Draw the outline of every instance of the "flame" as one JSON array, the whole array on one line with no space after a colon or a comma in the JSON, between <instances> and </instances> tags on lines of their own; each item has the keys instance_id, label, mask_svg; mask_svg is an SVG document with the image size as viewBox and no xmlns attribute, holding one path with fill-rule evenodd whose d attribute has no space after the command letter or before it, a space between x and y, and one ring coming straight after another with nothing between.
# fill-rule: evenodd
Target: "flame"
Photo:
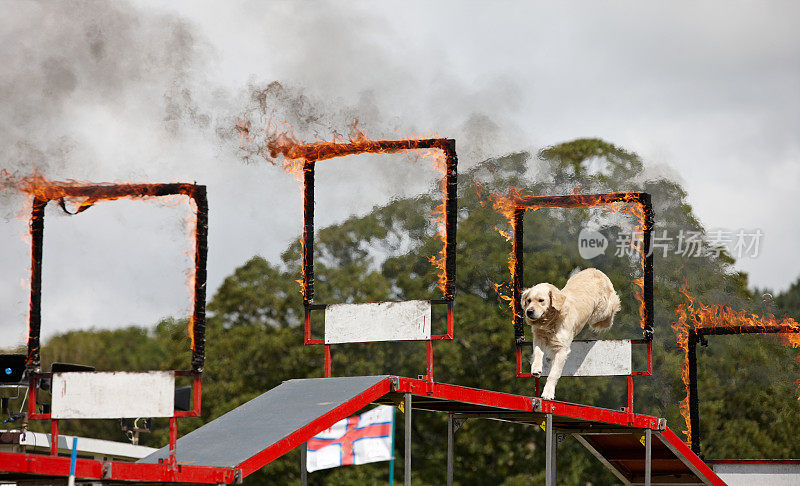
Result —
<instances>
[{"instance_id":1,"label":"flame","mask_svg":"<svg viewBox=\"0 0 800 486\"><path fill-rule=\"evenodd\" d=\"M681 414L684 418L686 425L684 432L687 444L691 445L691 428L689 408L689 363L688 359L689 335L691 330L704 329L716 329L726 334L747 333L765 333L776 334L778 338L783 344L796 348L800 347L800 323L791 318L778 319L772 314L756 315L743 310L737 310L730 307L718 304L714 305L705 305L693 297L685 286L679 290L687 301L676 306L675 311L677 319L671 326L676 333L677 344L684 351L684 357L681 378L686 388L686 396L681 400L679 405Z\"/></svg>"},{"instance_id":2,"label":"flame","mask_svg":"<svg viewBox=\"0 0 800 486\"><path fill-rule=\"evenodd\" d=\"M0 190L10 190L29 195L35 200L46 202L51 201L58 201L64 211L72 214L78 214L88 209L98 202L130 198L161 198L179 195L189 196L194 207L194 197L197 185L187 183L153 184L145 183L126 183L122 184L108 183L96 184L72 180L64 181L51 181L36 171L30 176L19 178L5 170L0 170ZM188 332L191 343L191 349L195 350L194 315L189 317ZM190 272L187 280L190 290L194 292L197 269L195 264L194 272ZM193 217L189 235L192 241L195 237L196 219L196 211L192 211ZM67 207L67 201L76 209L70 212Z\"/></svg>"},{"instance_id":3,"label":"flame","mask_svg":"<svg viewBox=\"0 0 800 486\"><path fill-rule=\"evenodd\" d=\"M317 162L333 158L364 153L387 154L410 150L421 150L420 157L431 157L434 169L442 175L439 185L442 195L441 202L433 209L432 213L437 230L437 237L442 243L442 249L427 260L438 270L437 280L439 288L446 297L448 285L446 267L447 255L446 232L446 211L447 167L448 157L455 156L451 149L451 141L441 138L413 138L397 140L371 140L358 127L358 120L354 121L348 140L335 133L332 141L303 142L296 138L290 126L280 131L272 118L264 131L266 143L259 145L254 143L255 139L250 122L245 119L240 119L236 126L243 144L241 148L257 154L274 165L279 165L275 160L282 156L280 165L283 170L305 184L304 171L311 171ZM304 267L302 270L301 291L305 298L310 297ZM301 243L303 255L306 256L305 239L307 228L304 228Z\"/></svg>"},{"instance_id":4,"label":"flame","mask_svg":"<svg viewBox=\"0 0 800 486\"><path fill-rule=\"evenodd\" d=\"M642 269L645 265L644 238L643 230L646 224L646 216L644 207L640 202L638 193L632 192L626 192L613 194L622 201L609 203L604 200L607 195L602 194L588 195L582 195L577 193L581 186L576 186L573 190L568 203L556 206L570 208L585 207L604 205L609 212L618 212L634 216L637 220L640 231L640 237L638 242L631 239L630 245L639 253ZM507 194L495 193L490 195L495 210L506 217L511 227L511 232L494 227L507 241L513 241L513 235L516 228L515 211L539 210L543 208L555 206L544 203L536 203L526 202L526 197L523 189L511 187ZM495 289L501 299L506 301L513 309L515 304L511 298L502 290L504 287L511 288L516 278L516 256L512 248L508 260L508 266L511 276L511 282L507 284L494 284ZM644 296L644 274L632 280L639 290L635 295L639 302L639 313L641 326L645 326L646 307Z\"/></svg>"}]
</instances>

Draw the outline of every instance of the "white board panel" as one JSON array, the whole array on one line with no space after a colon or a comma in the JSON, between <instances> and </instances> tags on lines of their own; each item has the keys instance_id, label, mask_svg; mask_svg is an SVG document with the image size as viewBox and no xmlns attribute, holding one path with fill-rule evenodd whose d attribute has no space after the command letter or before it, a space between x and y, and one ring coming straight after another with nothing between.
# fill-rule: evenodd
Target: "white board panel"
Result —
<instances>
[{"instance_id":1,"label":"white board panel","mask_svg":"<svg viewBox=\"0 0 800 486\"><path fill-rule=\"evenodd\" d=\"M335 304L327 306L325 312L325 333L324 340L326 344L363 342L419 340L429 340L431 335L431 305L429 301L415 300L411 301L352 304Z\"/></svg>"},{"instance_id":2,"label":"white board panel","mask_svg":"<svg viewBox=\"0 0 800 486\"><path fill-rule=\"evenodd\" d=\"M52 407L51 414L54 419L92 419L113 418L170 417L174 414L174 398L175 382L174 373L170 371L153 371L149 372L78 372L54 373L52 381Z\"/></svg>"},{"instance_id":3,"label":"white board panel","mask_svg":"<svg viewBox=\"0 0 800 486\"><path fill-rule=\"evenodd\" d=\"M795 486L800 484L800 464L740 463L717 463L712 465L712 469L724 482L730 486L751 486L755 484L761 485L778 486Z\"/></svg>"},{"instance_id":4,"label":"white board panel","mask_svg":"<svg viewBox=\"0 0 800 486\"><path fill-rule=\"evenodd\" d=\"M571 350L563 369L562 376L614 376L629 375L632 370L631 340L598 340L596 341L573 341ZM548 376L553 358L546 354L543 369L542 376Z\"/></svg>"}]
</instances>

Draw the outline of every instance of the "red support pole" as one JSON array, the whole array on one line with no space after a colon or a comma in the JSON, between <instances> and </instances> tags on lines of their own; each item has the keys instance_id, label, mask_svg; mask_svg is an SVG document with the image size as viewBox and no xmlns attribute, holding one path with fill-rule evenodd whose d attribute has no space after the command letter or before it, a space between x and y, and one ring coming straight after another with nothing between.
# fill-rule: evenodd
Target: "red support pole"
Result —
<instances>
[{"instance_id":1,"label":"red support pole","mask_svg":"<svg viewBox=\"0 0 800 486\"><path fill-rule=\"evenodd\" d=\"M59 427L57 419L51 419L51 439L50 456L58 456L58 445Z\"/></svg>"},{"instance_id":2,"label":"red support pole","mask_svg":"<svg viewBox=\"0 0 800 486\"><path fill-rule=\"evenodd\" d=\"M433 381L433 350L432 341L428 339L426 348L426 380L432 383Z\"/></svg>"},{"instance_id":3,"label":"red support pole","mask_svg":"<svg viewBox=\"0 0 800 486\"><path fill-rule=\"evenodd\" d=\"M540 397L541 395L541 389L540 382L541 380L539 376L534 377L534 396L536 397Z\"/></svg>"},{"instance_id":4,"label":"red support pole","mask_svg":"<svg viewBox=\"0 0 800 486\"><path fill-rule=\"evenodd\" d=\"M28 402L28 419L34 419L36 415L37 390L36 385L36 379L32 377L29 381Z\"/></svg>"},{"instance_id":5,"label":"red support pole","mask_svg":"<svg viewBox=\"0 0 800 486\"><path fill-rule=\"evenodd\" d=\"M627 412L632 414L634 405L634 392L633 375L629 375L628 378L627 393L628 403L627 408Z\"/></svg>"},{"instance_id":6,"label":"red support pole","mask_svg":"<svg viewBox=\"0 0 800 486\"><path fill-rule=\"evenodd\" d=\"M324 378L331 378L331 358L330 345L326 344L324 346Z\"/></svg>"},{"instance_id":7,"label":"red support pole","mask_svg":"<svg viewBox=\"0 0 800 486\"><path fill-rule=\"evenodd\" d=\"M202 376L198 374L195 376L194 383L193 406L193 412L198 418L201 414L201 407L202 385Z\"/></svg>"},{"instance_id":8,"label":"red support pole","mask_svg":"<svg viewBox=\"0 0 800 486\"><path fill-rule=\"evenodd\" d=\"M454 303L449 301L448 305L446 317L447 323L447 336L450 340L454 338Z\"/></svg>"},{"instance_id":9,"label":"red support pole","mask_svg":"<svg viewBox=\"0 0 800 486\"><path fill-rule=\"evenodd\" d=\"M171 470L175 470L177 466L176 455L177 429L177 418L171 416L169 426L169 462L168 466Z\"/></svg>"},{"instance_id":10,"label":"red support pole","mask_svg":"<svg viewBox=\"0 0 800 486\"><path fill-rule=\"evenodd\" d=\"M304 341L307 345L311 339L310 322L310 316L311 312L307 305L305 309L304 324Z\"/></svg>"}]
</instances>

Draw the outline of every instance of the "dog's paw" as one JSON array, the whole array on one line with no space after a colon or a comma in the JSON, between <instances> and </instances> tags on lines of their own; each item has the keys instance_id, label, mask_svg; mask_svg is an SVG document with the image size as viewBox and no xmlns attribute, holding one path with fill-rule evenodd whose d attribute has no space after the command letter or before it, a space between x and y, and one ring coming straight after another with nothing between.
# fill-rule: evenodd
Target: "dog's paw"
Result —
<instances>
[{"instance_id":1,"label":"dog's paw","mask_svg":"<svg viewBox=\"0 0 800 486\"><path fill-rule=\"evenodd\" d=\"M539 378L541 375L541 371L535 372L536 371L531 371L531 373L532 377Z\"/></svg>"},{"instance_id":2,"label":"dog's paw","mask_svg":"<svg viewBox=\"0 0 800 486\"><path fill-rule=\"evenodd\" d=\"M541 398L547 400L553 400L554 398L554 391L550 390L544 390Z\"/></svg>"}]
</instances>

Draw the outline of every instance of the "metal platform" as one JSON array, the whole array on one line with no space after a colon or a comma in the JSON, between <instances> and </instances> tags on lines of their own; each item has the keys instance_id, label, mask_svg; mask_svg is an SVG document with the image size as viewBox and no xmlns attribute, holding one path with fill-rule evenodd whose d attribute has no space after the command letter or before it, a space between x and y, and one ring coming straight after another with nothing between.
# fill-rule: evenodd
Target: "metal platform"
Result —
<instances>
[{"instance_id":1,"label":"metal platform","mask_svg":"<svg viewBox=\"0 0 800 486\"><path fill-rule=\"evenodd\" d=\"M374 376L290 380L186 435L177 441L176 464L170 464L168 448L161 449L136 463L78 460L77 478L120 482L235 483L291 450L303 444L314 435L371 403L392 404L406 403L406 419L410 421L413 409L448 413L451 424L448 435L449 450L452 451L453 419L491 419L538 426L547 423L548 476L555 482L555 453L559 440L571 435L583 444L625 484L645 484L649 466L652 484L698 484L725 485L721 479L667 428L663 419L624 411L618 411L415 379L384 375ZM0 453L0 479L30 475L64 476L69 467L69 458L30 454ZM449 461L452 470L452 452Z\"/></svg>"}]
</instances>

